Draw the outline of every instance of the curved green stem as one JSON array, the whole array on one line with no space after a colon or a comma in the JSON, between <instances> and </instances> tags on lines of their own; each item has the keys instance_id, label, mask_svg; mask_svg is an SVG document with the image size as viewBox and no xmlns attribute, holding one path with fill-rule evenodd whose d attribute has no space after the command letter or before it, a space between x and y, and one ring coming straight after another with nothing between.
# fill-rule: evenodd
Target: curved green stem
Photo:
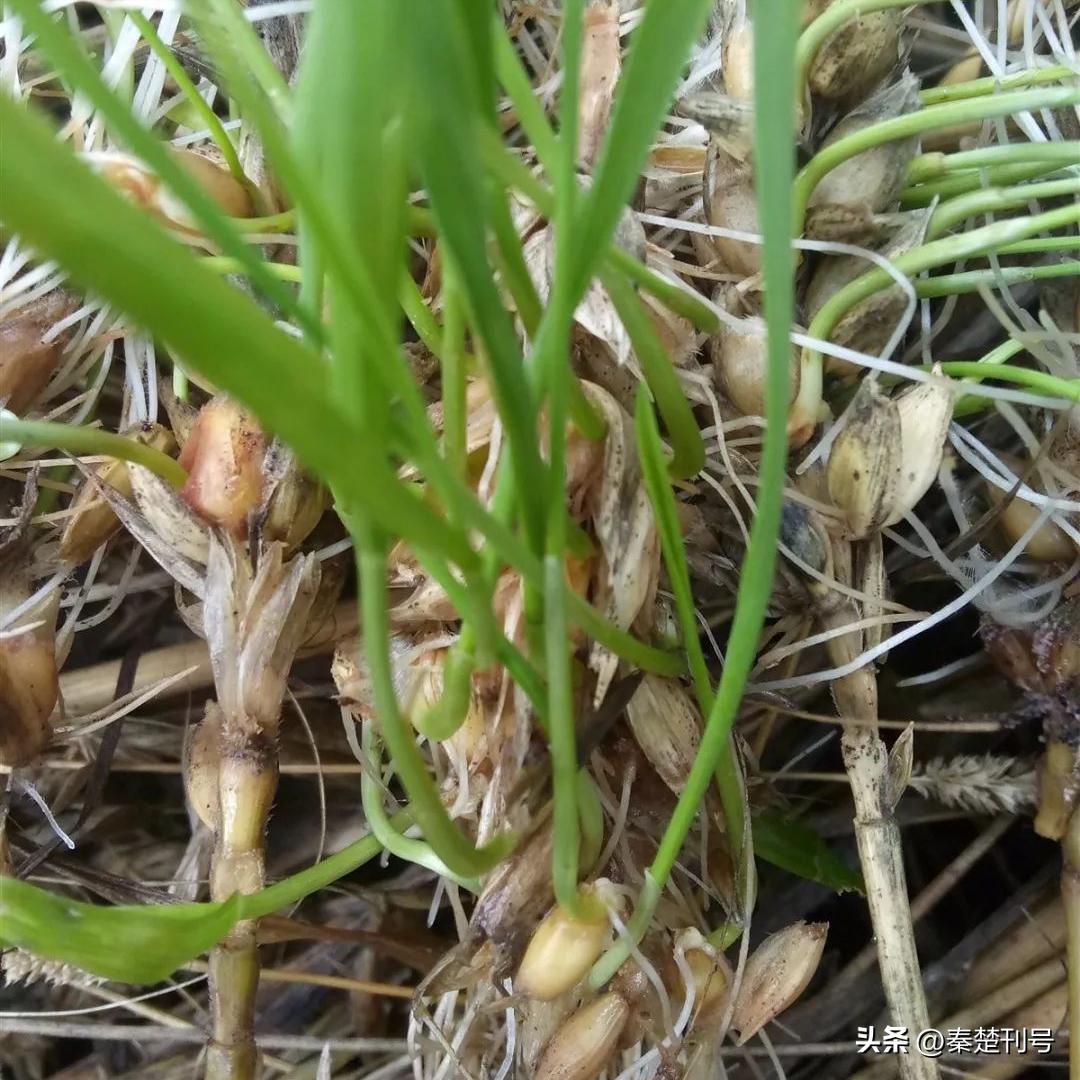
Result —
<instances>
[{"instance_id":1,"label":"curved green stem","mask_svg":"<svg viewBox=\"0 0 1080 1080\"><path fill-rule=\"evenodd\" d=\"M913 185L971 170L980 170L1003 164L1028 163L1034 162L1067 166L1080 163L1080 140L1062 142L1022 143L994 146L947 154L939 152L925 153L913 159L907 169L906 184Z\"/></svg>"},{"instance_id":2,"label":"curved green stem","mask_svg":"<svg viewBox=\"0 0 1080 1080\"><path fill-rule=\"evenodd\" d=\"M239 897L240 918L262 917L296 903L315 892L328 886L372 859L384 849L373 834L369 834L316 864L256 893ZM407 806L389 818L389 825L399 832L414 824L414 816Z\"/></svg>"},{"instance_id":3,"label":"curved green stem","mask_svg":"<svg viewBox=\"0 0 1080 1080\"><path fill-rule=\"evenodd\" d=\"M360 525L355 534L359 545L358 566L361 589L361 606L366 658L371 678L373 696L382 734L410 800L415 819L432 849L453 872L464 878L479 877L488 872L512 850L516 840L510 833L501 834L482 848L476 848L460 831L449 817L408 726L399 711L388 647L390 633L386 600L386 562L384 546L369 525Z\"/></svg>"},{"instance_id":4,"label":"curved green stem","mask_svg":"<svg viewBox=\"0 0 1080 1080\"><path fill-rule=\"evenodd\" d=\"M690 288L679 285L655 271L622 248L615 246L605 257L605 262L608 267L623 274L632 282L666 306L672 312L688 320L699 330L711 333L716 332L721 324L714 311L698 298Z\"/></svg>"},{"instance_id":5,"label":"curved green stem","mask_svg":"<svg viewBox=\"0 0 1080 1080\"><path fill-rule=\"evenodd\" d=\"M398 294L401 307L420 340L435 357L441 359L443 345L444 331L424 300L419 287L407 269L403 269Z\"/></svg>"},{"instance_id":6,"label":"curved green stem","mask_svg":"<svg viewBox=\"0 0 1080 1080\"><path fill-rule=\"evenodd\" d=\"M896 140L918 135L937 128L1037 109L1063 107L1080 103L1080 86L1011 92L989 97L931 106L916 112L885 120L840 139L820 150L797 175L794 186L794 199L796 235L801 234L807 206L815 188L824 176L844 162L869 149ZM844 7L849 0L843 0L837 7Z\"/></svg>"},{"instance_id":7,"label":"curved green stem","mask_svg":"<svg viewBox=\"0 0 1080 1080\"><path fill-rule=\"evenodd\" d=\"M1006 188L989 188L950 200L940 206L933 212L927 230L927 239L932 240L941 236L955 225L979 214L999 212L1025 206L1036 200L1080 194L1080 178L1069 178Z\"/></svg>"},{"instance_id":8,"label":"curved green stem","mask_svg":"<svg viewBox=\"0 0 1080 1080\"><path fill-rule=\"evenodd\" d=\"M258 217L234 219L237 230L245 234L252 233L291 233L297 228L297 214L295 209L288 209L279 213Z\"/></svg>"},{"instance_id":9,"label":"curved green stem","mask_svg":"<svg viewBox=\"0 0 1080 1080\"><path fill-rule=\"evenodd\" d=\"M1011 358L1025 351L1024 343L1011 339L1007 340L976 361L981 367L993 367L1006 364ZM980 412L993 403L991 399L975 394L965 394L954 403L953 414L955 420ZM920 365L923 370L932 370L934 365ZM993 372L987 372L985 377L993 377Z\"/></svg>"},{"instance_id":10,"label":"curved green stem","mask_svg":"<svg viewBox=\"0 0 1080 1080\"><path fill-rule=\"evenodd\" d=\"M381 748L372 720L363 720L362 725L362 748L366 767L361 777L361 798L365 817L375 838L383 848L401 859L422 866L440 876L445 876L474 893L479 891L477 881L459 876L449 869L426 842L405 836L395 827L384 807L382 788L378 779L382 766Z\"/></svg>"},{"instance_id":11,"label":"curved green stem","mask_svg":"<svg viewBox=\"0 0 1080 1080\"><path fill-rule=\"evenodd\" d=\"M1068 80L1076 77L1076 70L1063 64L1044 67L1038 67L1002 76L989 76L955 84L924 89L919 96L925 105L939 104L943 102L961 100L993 94L1008 90Z\"/></svg>"},{"instance_id":12,"label":"curved green stem","mask_svg":"<svg viewBox=\"0 0 1080 1080\"><path fill-rule=\"evenodd\" d=\"M237 259L230 256L207 255L198 257L201 264L214 272L224 275L233 275L246 274L248 270L247 266ZM285 282L298 283L302 280L302 268L291 264L268 262L264 264L264 268L278 279Z\"/></svg>"},{"instance_id":13,"label":"curved green stem","mask_svg":"<svg viewBox=\"0 0 1080 1080\"><path fill-rule=\"evenodd\" d=\"M466 719L471 699L471 680L477 665L472 645L473 633L466 642L464 630L461 641L449 650L443 663L443 688L439 699L427 709L414 714L413 727L431 741L441 741L451 738L460 728Z\"/></svg>"},{"instance_id":14,"label":"curved green stem","mask_svg":"<svg viewBox=\"0 0 1080 1080\"><path fill-rule=\"evenodd\" d=\"M1080 403L1080 380L1065 380L1041 371L998 363L991 370L987 370L988 365L982 362L950 361L939 364L943 373L951 377L980 380L986 378L998 379L1022 385L1037 392L1043 393L1056 398Z\"/></svg>"},{"instance_id":15,"label":"curved green stem","mask_svg":"<svg viewBox=\"0 0 1080 1080\"><path fill-rule=\"evenodd\" d=\"M1080 260L1035 266L1011 266L1001 267L996 270L985 269L938 276L920 280L915 283L916 293L921 298L935 298L972 292L984 285L994 287L1002 284L1011 285L1040 280L1048 280L1072 276L1080 276ZM1074 245L1080 244L1080 238L1073 238Z\"/></svg>"},{"instance_id":16,"label":"curved green stem","mask_svg":"<svg viewBox=\"0 0 1080 1080\"><path fill-rule=\"evenodd\" d=\"M705 448L699 425L680 383L671 357L660 338L642 303L629 284L618 275L602 269L600 278L632 342L646 382L666 426L674 453L667 467L672 477L683 479L697 475L705 465Z\"/></svg>"},{"instance_id":17,"label":"curved green stem","mask_svg":"<svg viewBox=\"0 0 1080 1080\"><path fill-rule=\"evenodd\" d=\"M132 439L96 428L44 421L15 419L5 415L0 420L0 440L44 446L76 454L108 456L143 466L178 489L187 481L187 472L174 459L150 446Z\"/></svg>"},{"instance_id":18,"label":"curved green stem","mask_svg":"<svg viewBox=\"0 0 1080 1080\"><path fill-rule=\"evenodd\" d=\"M658 427L644 389L640 387L635 407L635 428L643 478L657 522L665 561L679 619L683 647L687 653L697 701L702 716L710 716L714 705L714 691L702 649L685 550L674 497L671 490ZM737 880L744 881L753 868L744 863L744 836L746 812L742 777L729 740L717 762L716 779L726 822L729 848Z\"/></svg>"},{"instance_id":19,"label":"curved green stem","mask_svg":"<svg viewBox=\"0 0 1080 1080\"><path fill-rule=\"evenodd\" d=\"M651 673L669 676L680 675L686 672L686 662L678 653L648 645L606 620L592 604L572 590L567 591L567 605L570 621L603 647L629 664Z\"/></svg>"},{"instance_id":20,"label":"curved green stem","mask_svg":"<svg viewBox=\"0 0 1080 1080\"><path fill-rule=\"evenodd\" d=\"M942 179L904 188L899 197L902 206L912 208L928 206L935 201L946 201L962 195L991 187L1003 187L1063 172L1059 162L1050 161L1032 164L1015 163L989 166L978 170L968 170Z\"/></svg>"}]
</instances>

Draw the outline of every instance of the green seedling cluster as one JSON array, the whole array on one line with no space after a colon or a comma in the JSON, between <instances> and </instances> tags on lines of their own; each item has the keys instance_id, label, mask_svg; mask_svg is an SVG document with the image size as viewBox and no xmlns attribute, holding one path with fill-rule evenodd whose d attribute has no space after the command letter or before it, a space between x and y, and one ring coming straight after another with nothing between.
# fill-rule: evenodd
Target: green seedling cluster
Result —
<instances>
[{"instance_id":1,"label":"green seedling cluster","mask_svg":"<svg viewBox=\"0 0 1080 1080\"><path fill-rule=\"evenodd\" d=\"M816 50L845 20L912 0L840 0L799 35L783 0L756 0L754 13L772 32L755 36L754 159L761 220L768 358L765 429L756 508L721 677L715 685L702 651L672 481L695 476L705 463L705 444L678 374L642 302L643 292L708 332L719 325L712 307L615 244L616 232L713 0L654 0L635 29L603 149L587 186L580 183L576 147L584 0L566 0L561 42L564 77L556 128L549 123L505 28L486 5L444 0L391 0L314 6L297 86L286 86L232 0L191 0L189 23L220 69L236 112L257 135L292 210L240 223L227 219L104 81L69 29L31 0L7 1L64 80L99 110L115 139L157 174L216 246L216 254L197 254L154 224L78 161L37 111L0 96L0 221L164 343L180 364L246 404L330 488L356 548L366 669L371 676L376 722L364 725L362 801L373 835L286 882L220 903L109 908L77 903L15 880L0 882L0 942L124 981L156 981L220 940L234 924L293 903L387 849L471 888L512 852L519 838L506 831L478 847L449 815L394 687L386 584L389 548L404 540L463 618L441 699L415 725L431 739L449 738L464 721L471 675L498 661L527 694L550 751L554 833L552 877L560 906L579 911L582 852L598 848L595 795L583 790L575 724L571 630L578 628L634 669L690 679L705 724L697 757L646 874L628 932L594 964L588 983L603 987L645 933L710 785L719 791L741 898L752 907L757 855L834 887L858 887L858 879L803 830L769 818L752 822L732 733L771 596L786 467L790 336L795 314L793 246L815 188L831 170L872 147L961 123L1080 104L1076 75L1067 67L924 92L921 109L836 141L795 172L795 99ZM567 584L566 559L587 542L566 512L568 432L603 439L604 428L570 364L573 318L587 288L601 281L627 332L644 375L634 411L637 454L658 529L681 637L676 649L615 626ZM902 199L912 207L936 202L926 241L894 261L924 297L948 295L989 283L1080 273L1080 262L920 278L957 260L1075 246L1076 202L966 230L971 218L1077 194L1074 142L916 157ZM185 472L164 454L105 431L26 420L5 422L4 440L134 460L180 486ZM482 503L468 483L466 381L472 373L486 378L507 440L490 504ZM941 370L965 382L1000 378L1057 398L1080 402L1080 383L1010 364L1014 349ZM550 293L540 301L511 217L510 195L530 202L552 227L556 251ZM134 14L138 28L205 123L235 178L248 183L228 134L144 17ZM439 361L444 422L439 434L400 351L406 321ZM837 292L812 319L808 335L826 341L848 311L895 280L874 268ZM408 239L421 234L438 240L444 302L437 320L407 270ZM526 646L509 641L492 610L496 582L510 568L524 586ZM296 267L265 262L247 236L274 229L296 230L300 256ZM799 403L816 416L823 394L822 354L810 348L803 354ZM505 94L539 166L534 172L500 133L495 107ZM409 802L402 815L386 816L378 781L385 751ZM262 304L224 279L241 273ZM408 201L417 187L427 195L420 209Z\"/></svg>"}]
</instances>

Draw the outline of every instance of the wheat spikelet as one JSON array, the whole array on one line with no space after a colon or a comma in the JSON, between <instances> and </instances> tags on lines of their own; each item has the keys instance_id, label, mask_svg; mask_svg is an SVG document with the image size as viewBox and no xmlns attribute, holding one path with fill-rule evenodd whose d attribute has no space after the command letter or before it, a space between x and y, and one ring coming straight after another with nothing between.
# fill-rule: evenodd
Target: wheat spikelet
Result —
<instances>
[{"instance_id":1,"label":"wheat spikelet","mask_svg":"<svg viewBox=\"0 0 1080 1080\"><path fill-rule=\"evenodd\" d=\"M972 810L981 813L1020 812L1034 806L1036 794L1036 775L1034 761L1003 755L961 755L950 758L937 757L928 762L915 765L909 786L923 796L949 806Z\"/></svg>"},{"instance_id":2,"label":"wheat spikelet","mask_svg":"<svg viewBox=\"0 0 1080 1080\"><path fill-rule=\"evenodd\" d=\"M38 957L19 948L13 948L0 956L0 971L3 975L5 984L10 986L20 982L30 984L44 980L52 985L91 986L103 984L106 980L86 972L74 965Z\"/></svg>"}]
</instances>

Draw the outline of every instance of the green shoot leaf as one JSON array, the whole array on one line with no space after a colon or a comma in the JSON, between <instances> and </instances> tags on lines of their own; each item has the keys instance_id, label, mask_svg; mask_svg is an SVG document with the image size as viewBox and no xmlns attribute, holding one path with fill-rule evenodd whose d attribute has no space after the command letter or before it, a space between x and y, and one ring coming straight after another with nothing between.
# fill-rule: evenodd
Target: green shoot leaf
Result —
<instances>
[{"instance_id":1,"label":"green shoot leaf","mask_svg":"<svg viewBox=\"0 0 1080 1080\"><path fill-rule=\"evenodd\" d=\"M771 814L758 814L752 821L755 852L761 859L803 878L817 882L837 892L855 891L861 893L865 890L860 872L848 866L815 831L798 821Z\"/></svg>"}]
</instances>

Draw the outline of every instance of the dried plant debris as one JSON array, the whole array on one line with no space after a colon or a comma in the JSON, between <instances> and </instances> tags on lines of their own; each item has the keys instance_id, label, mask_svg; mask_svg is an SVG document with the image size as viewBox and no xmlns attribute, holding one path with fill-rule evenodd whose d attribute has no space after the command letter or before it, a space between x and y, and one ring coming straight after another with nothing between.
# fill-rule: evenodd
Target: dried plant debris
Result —
<instances>
[{"instance_id":1,"label":"dried plant debris","mask_svg":"<svg viewBox=\"0 0 1080 1080\"><path fill-rule=\"evenodd\" d=\"M492 23L466 17L468 5L190 0L187 4L12 0L0 4L0 1076L23 1080L125 1077L625 1080L1080 1075L1080 738L1080 90L1076 0L890 5L857 0L735 0L499 0ZM790 130L793 318L778 320L775 175L786 175L767 133ZM864 1028L909 1033L909 1053L880 1056L855 1040ZM761 59L793 83L789 116L761 82ZM947 1038L944 1059L915 1052L920 1029ZM999 1033L997 1056L974 1054L974 1032ZM783 31L800 35L781 72L773 63ZM1005 1029L1046 1029L1023 1053Z\"/></svg>"}]
</instances>

